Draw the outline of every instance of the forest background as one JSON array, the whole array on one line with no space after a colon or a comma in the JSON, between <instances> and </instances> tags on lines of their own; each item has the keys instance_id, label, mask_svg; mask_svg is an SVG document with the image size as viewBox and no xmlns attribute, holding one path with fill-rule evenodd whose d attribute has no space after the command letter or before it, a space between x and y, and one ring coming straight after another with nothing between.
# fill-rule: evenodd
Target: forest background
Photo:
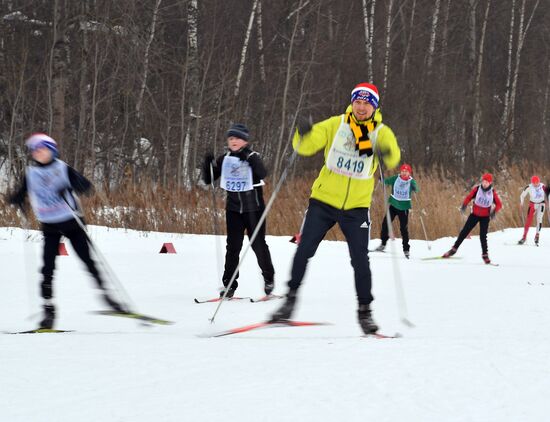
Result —
<instances>
[{"instance_id":1,"label":"forest background","mask_svg":"<svg viewBox=\"0 0 550 422\"><path fill-rule=\"evenodd\" d=\"M28 159L23 142L31 132L44 131L59 142L62 158L95 182L98 192L85 202L88 223L137 229L192 233L223 233L223 191L212 195L209 187L200 186L200 169L205 152L223 153L226 131L230 124L241 121L250 127L253 147L260 152L270 172L266 189L267 199L283 173L287 175L268 218L268 234L289 235L298 232L312 182L322 164L322 156L292 160L290 141L298 116L319 121L346 110L352 88L359 82L372 81L379 87L384 120L396 133L404 161L411 164L422 191L413 204L411 236L422 239L421 216L430 239L455 234L464 221L457 210L464 196L485 170L496 173L495 187L502 197L505 209L491 227L497 229L522 225L522 215L518 209L520 191L535 173L550 182L549 110L550 100L550 2L535 0L225 0L83 0L0 0L0 171L4 191L13 188L20 179ZM376 238L383 212L383 188L376 188L372 214ZM4 204L0 210L0 225L20 225L16 211ZM342 238L339 231L332 231L328 239Z\"/></svg>"}]
</instances>

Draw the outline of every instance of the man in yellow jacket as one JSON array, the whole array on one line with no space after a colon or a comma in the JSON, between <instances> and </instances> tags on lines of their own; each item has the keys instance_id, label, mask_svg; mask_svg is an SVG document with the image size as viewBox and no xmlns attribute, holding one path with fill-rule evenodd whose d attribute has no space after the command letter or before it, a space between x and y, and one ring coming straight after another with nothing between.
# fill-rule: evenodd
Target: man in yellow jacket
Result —
<instances>
[{"instance_id":1,"label":"man in yellow jacket","mask_svg":"<svg viewBox=\"0 0 550 422\"><path fill-rule=\"evenodd\" d=\"M314 256L319 244L329 230L338 223L347 241L355 276L355 284L358 301L358 319L363 332L368 335L376 332L378 328L372 318L370 304L373 300L368 248L370 225L369 211L374 187L374 177L381 156L387 169L395 168L400 162L400 150L392 130L382 123L382 116L379 106L379 94L375 85L362 82L351 91L351 104L344 114L333 117L313 125L300 121L293 141L294 148L300 155L311 156L323 149L325 161L318 177L314 182L300 240L293 262L286 301L272 316L272 321L289 319L294 311L298 291L305 273L309 259Z\"/></svg>"}]
</instances>

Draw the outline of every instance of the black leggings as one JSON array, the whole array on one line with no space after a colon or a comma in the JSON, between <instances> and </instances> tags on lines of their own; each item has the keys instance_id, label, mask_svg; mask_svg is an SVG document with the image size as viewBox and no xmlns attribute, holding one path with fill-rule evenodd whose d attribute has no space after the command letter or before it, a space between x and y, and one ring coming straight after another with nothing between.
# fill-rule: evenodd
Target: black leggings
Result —
<instances>
[{"instance_id":1,"label":"black leggings","mask_svg":"<svg viewBox=\"0 0 550 422\"><path fill-rule=\"evenodd\" d=\"M52 224L42 223L42 229L44 237L43 264L42 272L43 278L41 284L41 294L44 299L51 299L53 296L53 277L55 269L55 262L59 247L61 237L64 236L69 239L75 251L79 257L85 264L88 270L94 278L99 288L104 288L104 283L91 256L86 232L81 228L76 220L73 219L65 222Z\"/></svg>"},{"instance_id":2,"label":"black leggings","mask_svg":"<svg viewBox=\"0 0 550 422\"><path fill-rule=\"evenodd\" d=\"M389 208L390 217L392 222L397 215L400 225L400 230L402 237L403 251L410 251L408 227L408 218L409 210L400 210L390 205ZM381 234L381 238L382 244L386 244L389 238L388 231L387 215L385 215L383 220Z\"/></svg>"},{"instance_id":3,"label":"black leggings","mask_svg":"<svg viewBox=\"0 0 550 422\"><path fill-rule=\"evenodd\" d=\"M473 214L470 214L454 245L454 248L458 249L461 244L475 226L479 223L480 225L480 240L483 254L487 254L488 252L487 235L490 218L489 216L483 217L477 216Z\"/></svg>"}]
</instances>

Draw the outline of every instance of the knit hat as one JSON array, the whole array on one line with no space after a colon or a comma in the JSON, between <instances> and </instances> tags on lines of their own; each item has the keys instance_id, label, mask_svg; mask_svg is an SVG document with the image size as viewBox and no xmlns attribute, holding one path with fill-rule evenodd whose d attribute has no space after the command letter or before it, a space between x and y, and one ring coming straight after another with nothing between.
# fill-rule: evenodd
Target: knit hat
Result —
<instances>
[{"instance_id":1,"label":"knit hat","mask_svg":"<svg viewBox=\"0 0 550 422\"><path fill-rule=\"evenodd\" d=\"M237 123L232 125L226 134L228 138L232 136L236 137L248 142L249 138L249 131L247 127L243 124Z\"/></svg>"},{"instance_id":2,"label":"knit hat","mask_svg":"<svg viewBox=\"0 0 550 422\"><path fill-rule=\"evenodd\" d=\"M411 165L405 163L401 165L400 170L401 171L408 171L411 175L412 173L412 169Z\"/></svg>"},{"instance_id":3,"label":"knit hat","mask_svg":"<svg viewBox=\"0 0 550 422\"><path fill-rule=\"evenodd\" d=\"M490 183L493 183L493 177L491 173L485 173L482 177L482 181L484 180Z\"/></svg>"},{"instance_id":4,"label":"knit hat","mask_svg":"<svg viewBox=\"0 0 550 422\"><path fill-rule=\"evenodd\" d=\"M368 101L376 110L379 105L379 95L377 87L375 85L368 83L360 83L352 90L351 95L351 104L356 100L361 100Z\"/></svg>"},{"instance_id":5,"label":"knit hat","mask_svg":"<svg viewBox=\"0 0 550 422\"><path fill-rule=\"evenodd\" d=\"M59 157L59 154L56 141L48 135L41 133L35 133L30 136L24 143L31 152L39 148L46 147L52 151L53 158Z\"/></svg>"},{"instance_id":6,"label":"knit hat","mask_svg":"<svg viewBox=\"0 0 550 422\"><path fill-rule=\"evenodd\" d=\"M534 175L531 179L531 183L534 185L536 185L540 183L540 178L538 176Z\"/></svg>"}]
</instances>

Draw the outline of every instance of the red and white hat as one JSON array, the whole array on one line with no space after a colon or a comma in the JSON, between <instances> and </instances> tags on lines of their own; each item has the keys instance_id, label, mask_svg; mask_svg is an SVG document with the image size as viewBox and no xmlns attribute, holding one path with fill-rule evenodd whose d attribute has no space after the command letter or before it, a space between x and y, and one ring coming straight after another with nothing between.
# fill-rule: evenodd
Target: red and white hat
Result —
<instances>
[{"instance_id":1,"label":"red and white hat","mask_svg":"<svg viewBox=\"0 0 550 422\"><path fill-rule=\"evenodd\" d=\"M360 83L352 90L351 95L351 103L358 99L368 101L375 109L378 108L379 102L379 95L377 87L375 85L368 83Z\"/></svg>"},{"instance_id":2,"label":"red and white hat","mask_svg":"<svg viewBox=\"0 0 550 422\"><path fill-rule=\"evenodd\" d=\"M408 171L411 175L412 173L412 168L410 164L405 163L400 166L400 171Z\"/></svg>"}]
</instances>

